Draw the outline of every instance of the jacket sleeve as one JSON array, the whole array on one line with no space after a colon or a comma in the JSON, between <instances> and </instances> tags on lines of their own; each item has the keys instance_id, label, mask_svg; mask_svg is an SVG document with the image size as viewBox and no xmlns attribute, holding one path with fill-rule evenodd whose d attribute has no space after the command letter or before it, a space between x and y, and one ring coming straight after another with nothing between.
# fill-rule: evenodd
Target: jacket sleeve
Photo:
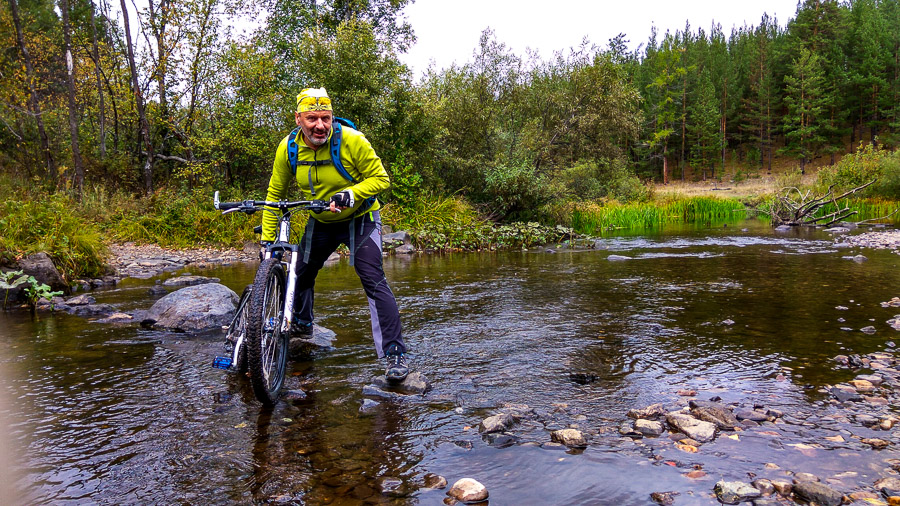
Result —
<instances>
[{"instance_id":1,"label":"jacket sleeve","mask_svg":"<svg viewBox=\"0 0 900 506\"><path fill-rule=\"evenodd\" d=\"M358 172L359 177L353 176L361 182L350 187L356 199L361 200L374 196L390 188L390 180L387 172L382 162L364 135L360 134L358 136L354 136L347 146L351 161L351 166Z\"/></svg>"},{"instance_id":2,"label":"jacket sleeve","mask_svg":"<svg viewBox=\"0 0 900 506\"><path fill-rule=\"evenodd\" d=\"M284 138L277 148L271 177L270 178L266 200L269 201L276 201L284 199L288 192L290 182L293 177L287 155L287 137ZM262 222L263 231L262 236L262 241L275 241L277 233L278 216L279 210L272 208L266 208L263 213Z\"/></svg>"}]
</instances>

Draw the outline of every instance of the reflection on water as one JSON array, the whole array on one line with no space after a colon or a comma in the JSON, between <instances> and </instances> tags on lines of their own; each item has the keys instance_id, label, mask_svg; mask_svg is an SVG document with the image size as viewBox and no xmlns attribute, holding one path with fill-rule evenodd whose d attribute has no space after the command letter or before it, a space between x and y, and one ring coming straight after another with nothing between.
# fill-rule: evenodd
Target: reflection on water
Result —
<instances>
[{"instance_id":1,"label":"reflection on water","mask_svg":"<svg viewBox=\"0 0 900 506\"><path fill-rule=\"evenodd\" d=\"M386 269L399 302L414 367L427 374L434 388L424 399L382 403L370 416L360 416L361 388L383 370L373 354L365 298L353 271L345 262L322 272L316 289L319 323L338 332L335 346L293 364L287 388L302 388L309 396L262 412L243 380L208 366L222 344L217 333L194 336L95 323L69 315L0 314L1 348L13 442L24 449L19 484L28 502L191 503L272 502L362 504L438 503L445 492L422 489L425 473L441 473L451 482L468 475L486 483L495 504L645 504L650 491L671 490L706 503L715 480L692 482L683 478L684 466L702 465L711 476L740 480L773 460L785 469L832 474L855 468L860 482L878 479L876 462L896 455L889 449L877 456L849 451L810 460L783 443L744 432L740 442L721 437L698 453L661 466L664 440L633 441L614 432L629 408L677 401L680 388L697 390L700 398L720 397L727 402L758 403L790 413L828 411L815 387L848 379L849 372L832 369L831 356L883 350L893 331L883 322L895 314L877 303L898 295L900 256L866 250L869 261L861 264L840 258L857 252L837 249L826 235L777 235L767 227L750 227L604 239L599 250L386 258ZM513 429L519 443L503 449L489 447L476 432L477 422L506 403L525 404L546 416L544 422L526 421ZM574 424L593 435L591 446L580 455L540 448L553 426ZM150 306L155 298L146 292L152 281L130 281L95 296L126 311ZM206 272L237 291L252 278L255 265L237 265ZM814 428L781 428L793 442L816 440ZM857 331L870 324L879 330L873 337ZM628 259L609 261L611 253Z\"/></svg>"}]
</instances>

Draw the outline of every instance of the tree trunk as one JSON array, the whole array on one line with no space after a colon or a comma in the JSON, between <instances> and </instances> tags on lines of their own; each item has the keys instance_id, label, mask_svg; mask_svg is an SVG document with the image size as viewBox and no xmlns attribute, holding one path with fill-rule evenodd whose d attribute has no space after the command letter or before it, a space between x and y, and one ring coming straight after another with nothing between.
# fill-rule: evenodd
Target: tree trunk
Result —
<instances>
[{"instance_id":1,"label":"tree trunk","mask_svg":"<svg viewBox=\"0 0 900 506\"><path fill-rule=\"evenodd\" d=\"M84 167L80 152L79 141L79 133L77 117L77 107L75 93L74 68L74 60L71 48L71 29L69 19L69 7L68 0L61 0L60 7L62 12L65 56L67 69L67 84L68 114L70 130L73 162L75 172L74 179L76 195L80 201L83 193L84 173Z\"/></svg>"},{"instance_id":2,"label":"tree trunk","mask_svg":"<svg viewBox=\"0 0 900 506\"><path fill-rule=\"evenodd\" d=\"M145 192L149 195L153 190L153 174L154 152L150 137L149 124L146 115L144 100L139 83L129 25L126 0L120 0L123 16L123 20L127 49L127 54L132 80L133 91L140 124L140 132L146 151L146 156L144 166L142 172L145 188Z\"/></svg>"},{"instance_id":3,"label":"tree trunk","mask_svg":"<svg viewBox=\"0 0 900 506\"><path fill-rule=\"evenodd\" d=\"M34 70L30 54L25 43L21 20L19 14L17 0L9 0L13 21L15 26L17 43L22 54L26 70L26 85L29 95L28 101L31 114L35 117L37 124L42 153L48 178L55 186L58 182L58 176L56 163L50 150L49 141L44 125L40 103L34 85Z\"/></svg>"},{"instance_id":4,"label":"tree trunk","mask_svg":"<svg viewBox=\"0 0 900 506\"><path fill-rule=\"evenodd\" d=\"M98 103L99 115L99 142L100 156L101 160L106 159L106 132L105 109L103 86L103 82L101 73L95 16L95 6L93 0L91 0L90 18L92 31L92 51L95 64L95 74L97 82L97 89L99 104Z\"/></svg>"}]
</instances>

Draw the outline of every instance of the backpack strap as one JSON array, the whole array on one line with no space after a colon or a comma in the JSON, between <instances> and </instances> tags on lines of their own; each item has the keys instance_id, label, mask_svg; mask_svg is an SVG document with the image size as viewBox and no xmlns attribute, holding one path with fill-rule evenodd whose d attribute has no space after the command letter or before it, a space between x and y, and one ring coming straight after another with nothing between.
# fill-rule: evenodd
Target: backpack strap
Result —
<instances>
[{"instance_id":1,"label":"backpack strap","mask_svg":"<svg viewBox=\"0 0 900 506\"><path fill-rule=\"evenodd\" d=\"M352 177L343 165L340 156L340 152L342 140L342 121L335 121L333 124L333 130L330 147L330 153L331 159L337 171L352 184L357 184L359 181Z\"/></svg>"},{"instance_id":2,"label":"backpack strap","mask_svg":"<svg viewBox=\"0 0 900 506\"><path fill-rule=\"evenodd\" d=\"M291 132L288 137L287 153L293 176L296 176L296 173L298 161L298 146L296 140L300 130L299 126Z\"/></svg>"}]
</instances>

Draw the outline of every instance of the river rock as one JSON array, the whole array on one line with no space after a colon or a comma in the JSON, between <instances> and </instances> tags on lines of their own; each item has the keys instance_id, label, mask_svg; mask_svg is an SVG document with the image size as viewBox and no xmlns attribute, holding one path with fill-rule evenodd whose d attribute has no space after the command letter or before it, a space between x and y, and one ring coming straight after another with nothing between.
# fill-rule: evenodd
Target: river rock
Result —
<instances>
[{"instance_id":1,"label":"river rock","mask_svg":"<svg viewBox=\"0 0 900 506\"><path fill-rule=\"evenodd\" d=\"M70 288L54 265L49 256L44 252L40 252L28 256L20 260L16 269L3 269L4 273L10 270L19 270L23 271L23 275L29 275L34 277L37 282L48 285L54 291L62 291L66 294L70 293ZM8 303L25 299L24 291L28 284L27 282L9 290L2 290L2 296Z\"/></svg>"},{"instance_id":2,"label":"river rock","mask_svg":"<svg viewBox=\"0 0 900 506\"><path fill-rule=\"evenodd\" d=\"M631 257L619 255L609 255L607 258L608 261L626 261L631 260Z\"/></svg>"},{"instance_id":3,"label":"river rock","mask_svg":"<svg viewBox=\"0 0 900 506\"><path fill-rule=\"evenodd\" d=\"M219 278L199 276L195 275L181 275L181 276L170 278L166 280L161 284L164 286L191 286L209 283L217 283L221 280Z\"/></svg>"},{"instance_id":4,"label":"river rock","mask_svg":"<svg viewBox=\"0 0 900 506\"><path fill-rule=\"evenodd\" d=\"M842 403L851 402L860 402L864 399L856 391L852 390L844 389L838 387L834 387L829 391L838 401Z\"/></svg>"},{"instance_id":5,"label":"river rock","mask_svg":"<svg viewBox=\"0 0 900 506\"><path fill-rule=\"evenodd\" d=\"M291 337L289 341L289 352L292 359L296 359L308 355L311 351L323 348L330 348L336 336L336 332L313 323L312 334L301 337Z\"/></svg>"},{"instance_id":6,"label":"river rock","mask_svg":"<svg viewBox=\"0 0 900 506\"><path fill-rule=\"evenodd\" d=\"M649 495L652 501L663 506L670 506L674 504L676 495L677 496L681 494L676 491L670 491L666 492L654 492Z\"/></svg>"},{"instance_id":7,"label":"river rock","mask_svg":"<svg viewBox=\"0 0 900 506\"><path fill-rule=\"evenodd\" d=\"M569 447L583 447L587 445L586 441L582 433L576 429L564 429L551 432L551 441L563 444Z\"/></svg>"},{"instance_id":8,"label":"river rock","mask_svg":"<svg viewBox=\"0 0 900 506\"><path fill-rule=\"evenodd\" d=\"M756 479L751 484L760 491L763 496L767 496L771 495L775 493L775 489L773 484L771 480L765 479Z\"/></svg>"},{"instance_id":9,"label":"river rock","mask_svg":"<svg viewBox=\"0 0 900 506\"><path fill-rule=\"evenodd\" d=\"M803 482L818 482L821 480L815 475L810 473L800 472L794 474L793 479L793 483L795 484Z\"/></svg>"},{"instance_id":10,"label":"river rock","mask_svg":"<svg viewBox=\"0 0 900 506\"><path fill-rule=\"evenodd\" d=\"M884 379L881 375L867 375L859 375L854 378L856 380L861 380L866 381L870 383L874 386L877 387L881 385Z\"/></svg>"},{"instance_id":11,"label":"river rock","mask_svg":"<svg viewBox=\"0 0 900 506\"><path fill-rule=\"evenodd\" d=\"M750 420L756 422L760 422L767 421L770 416L766 413L757 410L741 409L736 409L734 412L734 416L739 420Z\"/></svg>"},{"instance_id":12,"label":"river rock","mask_svg":"<svg viewBox=\"0 0 900 506\"><path fill-rule=\"evenodd\" d=\"M85 317L98 316L105 316L110 315L116 312L116 308L109 304L90 304L86 305L66 307L66 311L72 314Z\"/></svg>"},{"instance_id":13,"label":"river rock","mask_svg":"<svg viewBox=\"0 0 900 506\"><path fill-rule=\"evenodd\" d=\"M761 496L761 492L750 484L738 481L730 482L720 481L715 484L714 491L720 502L727 504L737 504L741 502L748 501Z\"/></svg>"},{"instance_id":14,"label":"river rock","mask_svg":"<svg viewBox=\"0 0 900 506\"><path fill-rule=\"evenodd\" d=\"M482 439L490 446L498 448L505 448L513 445L520 441L518 437L512 434L504 432L496 432L492 433L487 433L482 436Z\"/></svg>"},{"instance_id":15,"label":"river rock","mask_svg":"<svg viewBox=\"0 0 900 506\"><path fill-rule=\"evenodd\" d=\"M711 441L715 438L716 426L709 422L699 420L689 415L678 412L674 412L666 414L666 419L668 423L691 438L702 443Z\"/></svg>"},{"instance_id":16,"label":"river rock","mask_svg":"<svg viewBox=\"0 0 900 506\"><path fill-rule=\"evenodd\" d=\"M408 395L421 395L432 387L424 374L418 371L414 371L409 373L407 377L400 383L392 383L387 380L384 375L380 375L373 378L373 383L376 387L393 391Z\"/></svg>"},{"instance_id":17,"label":"river rock","mask_svg":"<svg viewBox=\"0 0 900 506\"><path fill-rule=\"evenodd\" d=\"M383 390L372 384L363 386L362 391L363 396L371 397L388 400L402 400L408 396L402 394Z\"/></svg>"},{"instance_id":18,"label":"river rock","mask_svg":"<svg viewBox=\"0 0 900 506\"><path fill-rule=\"evenodd\" d=\"M821 506L841 506L844 494L822 483L807 481L796 483L793 487L793 495L806 502L815 503Z\"/></svg>"},{"instance_id":19,"label":"river rock","mask_svg":"<svg viewBox=\"0 0 900 506\"><path fill-rule=\"evenodd\" d=\"M239 299L236 293L223 285L216 283L211 283L187 287L173 292L159 299L150 309L144 318L155 321L153 325L165 328L186 331L202 330L227 325L233 316Z\"/></svg>"},{"instance_id":20,"label":"river rock","mask_svg":"<svg viewBox=\"0 0 900 506\"><path fill-rule=\"evenodd\" d=\"M900 496L900 478L894 477L888 477L880 479L874 483L874 487L886 496Z\"/></svg>"},{"instance_id":21,"label":"river rock","mask_svg":"<svg viewBox=\"0 0 900 506\"><path fill-rule=\"evenodd\" d=\"M485 486L476 480L469 478L463 478L454 483L446 495L463 502L473 502L484 501L489 497L489 493Z\"/></svg>"},{"instance_id":22,"label":"river rock","mask_svg":"<svg viewBox=\"0 0 900 506\"><path fill-rule=\"evenodd\" d=\"M892 444L888 441L883 439L875 438L865 438L861 439L862 443L869 445L874 449L879 450L886 448Z\"/></svg>"},{"instance_id":23,"label":"river rock","mask_svg":"<svg viewBox=\"0 0 900 506\"><path fill-rule=\"evenodd\" d=\"M169 293L169 291L161 285L155 285L148 289L147 293L154 296L165 295Z\"/></svg>"},{"instance_id":24,"label":"river rock","mask_svg":"<svg viewBox=\"0 0 900 506\"><path fill-rule=\"evenodd\" d=\"M479 425L478 429L480 433L486 434L504 431L513 425L514 421L512 415L504 413L485 418Z\"/></svg>"},{"instance_id":25,"label":"river rock","mask_svg":"<svg viewBox=\"0 0 900 506\"><path fill-rule=\"evenodd\" d=\"M718 406L711 406L705 407L699 406L691 410L691 414L698 419L715 424L719 429L732 430L741 424L732 412L723 406Z\"/></svg>"},{"instance_id":26,"label":"river rock","mask_svg":"<svg viewBox=\"0 0 900 506\"><path fill-rule=\"evenodd\" d=\"M634 422L634 429L645 436L658 436L664 433L665 429L661 422L642 419L639 419Z\"/></svg>"},{"instance_id":27,"label":"river rock","mask_svg":"<svg viewBox=\"0 0 900 506\"><path fill-rule=\"evenodd\" d=\"M429 473L424 476L424 487L431 489L441 489L445 488L449 484L445 477L433 473Z\"/></svg>"},{"instance_id":28,"label":"river rock","mask_svg":"<svg viewBox=\"0 0 900 506\"><path fill-rule=\"evenodd\" d=\"M871 393L875 391L875 386L870 382L866 380L855 379L848 382L860 393Z\"/></svg>"},{"instance_id":29,"label":"river rock","mask_svg":"<svg viewBox=\"0 0 900 506\"><path fill-rule=\"evenodd\" d=\"M377 488L382 495L397 497L402 496L403 488L403 481L395 477L382 477L375 481Z\"/></svg>"},{"instance_id":30,"label":"river rock","mask_svg":"<svg viewBox=\"0 0 900 506\"><path fill-rule=\"evenodd\" d=\"M114 312L103 318L93 321L96 323L129 323L133 322L133 316L125 313L118 312Z\"/></svg>"},{"instance_id":31,"label":"river rock","mask_svg":"<svg viewBox=\"0 0 900 506\"><path fill-rule=\"evenodd\" d=\"M627 416L634 419L657 419L667 414L661 403L657 403L641 409L633 409L628 411Z\"/></svg>"},{"instance_id":32,"label":"river rock","mask_svg":"<svg viewBox=\"0 0 900 506\"><path fill-rule=\"evenodd\" d=\"M773 229L777 232L786 232L792 230L792 227L788 225L781 225Z\"/></svg>"},{"instance_id":33,"label":"river rock","mask_svg":"<svg viewBox=\"0 0 900 506\"><path fill-rule=\"evenodd\" d=\"M80 294L82 295L75 296L65 300L65 304L72 306L79 306L92 304L96 303L96 299L88 294Z\"/></svg>"},{"instance_id":34,"label":"river rock","mask_svg":"<svg viewBox=\"0 0 900 506\"><path fill-rule=\"evenodd\" d=\"M399 232L390 233L383 235L382 240L383 244L390 245L411 244L412 240L409 232L405 231L397 231Z\"/></svg>"},{"instance_id":35,"label":"river rock","mask_svg":"<svg viewBox=\"0 0 900 506\"><path fill-rule=\"evenodd\" d=\"M784 480L772 480L771 482L775 490L778 495L784 497L788 497L792 494L793 486L791 482Z\"/></svg>"},{"instance_id":36,"label":"river rock","mask_svg":"<svg viewBox=\"0 0 900 506\"><path fill-rule=\"evenodd\" d=\"M359 413L362 415L369 415L373 413L380 404L380 403L374 400L366 398L367 399L363 399L362 403L359 409Z\"/></svg>"}]
</instances>

